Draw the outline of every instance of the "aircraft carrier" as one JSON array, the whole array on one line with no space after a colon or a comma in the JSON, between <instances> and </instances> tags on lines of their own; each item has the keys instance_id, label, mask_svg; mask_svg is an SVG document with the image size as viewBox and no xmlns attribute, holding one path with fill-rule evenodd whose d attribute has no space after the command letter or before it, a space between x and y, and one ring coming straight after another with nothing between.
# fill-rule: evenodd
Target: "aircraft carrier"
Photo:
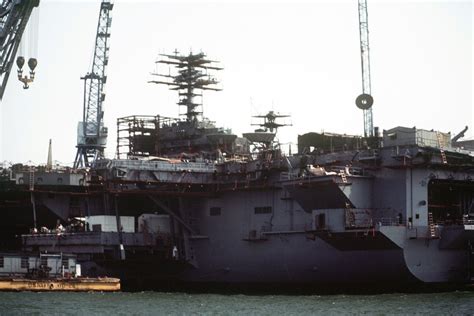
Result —
<instances>
[{"instance_id":1,"label":"aircraft carrier","mask_svg":"<svg viewBox=\"0 0 474 316\"><path fill-rule=\"evenodd\" d=\"M108 57L112 3L103 0L101 6L92 73L84 76L84 119L78 125L77 154L73 168L53 166L51 156L45 166L11 165L0 168L0 250L28 253L73 253L82 265L83 275L95 276L107 275L121 278L123 289L167 288L180 285L268 286L283 285L285 289L301 286L317 291L333 288L411 287L423 284L456 286L472 283L474 272L474 141L461 141L466 129L453 137L450 133L400 126L385 130L374 129L372 121L366 14L366 7L360 7L363 92L356 100L357 106L364 111L364 137L326 133L310 133L298 136L298 154L285 154L276 139L277 129L284 128L286 116L272 111L256 116L258 129L240 136L218 126L203 115L200 98L205 90L219 91L219 82L210 74L222 69L218 63L199 53L161 55L156 64L173 67L175 73L158 73L150 83L169 86L179 94L178 105L186 110L180 118L151 115L131 115L117 119L117 148L114 160L103 157L108 132L103 123L103 88Z\"/></svg>"},{"instance_id":2,"label":"aircraft carrier","mask_svg":"<svg viewBox=\"0 0 474 316\"><path fill-rule=\"evenodd\" d=\"M396 127L367 137L321 133L309 133L298 137L298 155L285 155L275 140L276 130L286 125L277 121L285 116L272 112L259 116L261 128L240 137L204 118L195 99L196 89L217 85L216 79L203 77L200 71L214 63L201 54L165 55L163 61L179 64L179 76L188 78L152 82L177 87L185 92L178 103L186 108L184 119L155 116L130 116L117 119L117 159L99 158L90 168L57 170L49 167L14 166L5 172L1 200L3 221L0 230L26 252L60 252L76 254L83 267L83 274L92 276L104 274L121 277L124 286L157 286L177 282L192 284L284 285L333 286L443 284L463 284L471 282L473 274L474 202L474 149L471 142L459 142L464 131L453 138L449 133L414 128Z\"/></svg>"}]
</instances>

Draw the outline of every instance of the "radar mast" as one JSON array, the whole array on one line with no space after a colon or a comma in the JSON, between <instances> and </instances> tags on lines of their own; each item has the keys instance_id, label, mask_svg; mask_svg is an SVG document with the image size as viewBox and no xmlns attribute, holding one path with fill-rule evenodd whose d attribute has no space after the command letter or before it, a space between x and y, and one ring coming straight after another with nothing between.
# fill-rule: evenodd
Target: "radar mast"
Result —
<instances>
[{"instance_id":1,"label":"radar mast","mask_svg":"<svg viewBox=\"0 0 474 316\"><path fill-rule=\"evenodd\" d=\"M243 137L249 140L257 151L267 150L273 147L275 137L277 131L279 127L290 126L293 124L284 122L277 123L276 121L277 119L290 117L290 115L285 115L277 113L270 111L266 114L262 115L256 115L251 117L264 120L263 122L251 123L252 126L257 126L262 127L250 133L244 133Z\"/></svg>"},{"instance_id":2,"label":"radar mast","mask_svg":"<svg viewBox=\"0 0 474 316\"><path fill-rule=\"evenodd\" d=\"M269 111L267 114L263 115L257 115L252 117L255 118L263 118L263 123L253 123L250 125L255 126L259 126L263 128L265 132L269 132L272 133L275 131L276 134L278 128L281 127L286 126L290 126L293 124L289 123L278 123L275 121L279 118L283 118L290 117L290 115L285 115L277 113L273 111Z\"/></svg>"},{"instance_id":3,"label":"radar mast","mask_svg":"<svg viewBox=\"0 0 474 316\"><path fill-rule=\"evenodd\" d=\"M155 64L165 64L174 67L174 73L171 72L171 67L168 74L158 73L151 74L162 79L149 81L151 83L162 84L171 86L170 90L177 90L179 94L179 101L177 104L186 108L186 112L180 115L186 115L186 121L195 122L202 120L203 111L202 108L202 90L222 91L215 86L219 83L214 77L209 74L209 70L222 70L223 68L217 66L218 61L209 60L204 53L193 54L191 51L188 55L180 55L176 49L174 55L160 54L161 58ZM195 97L201 97L200 103Z\"/></svg>"}]
</instances>

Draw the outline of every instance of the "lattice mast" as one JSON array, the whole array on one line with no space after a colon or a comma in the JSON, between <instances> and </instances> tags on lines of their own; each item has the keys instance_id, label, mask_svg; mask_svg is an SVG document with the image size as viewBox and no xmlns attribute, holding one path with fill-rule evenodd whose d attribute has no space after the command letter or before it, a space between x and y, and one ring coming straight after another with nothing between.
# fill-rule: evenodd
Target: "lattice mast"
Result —
<instances>
[{"instance_id":1,"label":"lattice mast","mask_svg":"<svg viewBox=\"0 0 474 316\"><path fill-rule=\"evenodd\" d=\"M112 21L111 12L114 4L107 0L103 0L101 4L96 36L93 62L91 71L81 78L84 82L83 121L78 124L77 154L74 163L74 168L85 167L89 167L98 159L103 158L107 140L107 129L103 123L104 112L103 105L105 98L104 86L107 78L106 73L106 67L108 63L109 55L109 44L111 21Z\"/></svg>"},{"instance_id":2,"label":"lattice mast","mask_svg":"<svg viewBox=\"0 0 474 316\"><path fill-rule=\"evenodd\" d=\"M259 126L263 128L265 132L276 133L278 128L281 127L288 126L292 126L292 124L290 123L277 123L276 120L280 118L287 118L291 115L287 115L276 113L273 111L269 111L267 114L263 115L257 115L252 117L255 118L263 118L263 123L253 123L250 125L255 126Z\"/></svg>"},{"instance_id":3,"label":"lattice mast","mask_svg":"<svg viewBox=\"0 0 474 316\"><path fill-rule=\"evenodd\" d=\"M2 0L0 7L0 99L2 99L13 64L13 61L18 50L23 33L30 17L33 9L39 5L39 0ZM36 65L36 59L30 63L28 63L32 72ZM25 63L23 58L23 63L21 66Z\"/></svg>"},{"instance_id":4,"label":"lattice mast","mask_svg":"<svg viewBox=\"0 0 474 316\"><path fill-rule=\"evenodd\" d=\"M186 112L180 115L186 116L186 120L192 122L198 122L200 118L202 119L203 112L202 107L202 90L208 90L219 91L222 89L215 87L219 82L209 74L208 70L222 70L223 68L216 66L217 61L205 59L206 55L204 53L184 55L180 55L176 50L174 55L160 54L165 59L160 59L155 63L174 66L176 73L172 74L170 69L169 74L153 73L152 75L164 78L163 80L152 80L151 83L162 84L172 86L170 89L179 91L179 101L177 104L186 108ZM196 97L201 97L201 102L196 101Z\"/></svg>"},{"instance_id":5,"label":"lattice mast","mask_svg":"<svg viewBox=\"0 0 474 316\"><path fill-rule=\"evenodd\" d=\"M356 104L359 108L363 110L364 124L364 137L370 137L374 135L373 126L373 117L372 112L373 98L371 95L371 86L370 65L369 42L368 17L367 6L367 0L358 0L359 21L360 41L361 58L362 78L362 94L357 97Z\"/></svg>"}]
</instances>

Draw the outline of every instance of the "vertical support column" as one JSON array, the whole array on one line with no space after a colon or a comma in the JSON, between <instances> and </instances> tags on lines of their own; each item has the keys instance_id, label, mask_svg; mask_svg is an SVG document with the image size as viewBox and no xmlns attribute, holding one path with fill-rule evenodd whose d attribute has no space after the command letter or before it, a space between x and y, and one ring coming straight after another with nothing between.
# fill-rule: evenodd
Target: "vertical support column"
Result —
<instances>
[{"instance_id":1,"label":"vertical support column","mask_svg":"<svg viewBox=\"0 0 474 316\"><path fill-rule=\"evenodd\" d=\"M468 240L468 264L468 282L472 284L474 283L474 248L472 243L471 240Z\"/></svg>"},{"instance_id":2,"label":"vertical support column","mask_svg":"<svg viewBox=\"0 0 474 316\"><path fill-rule=\"evenodd\" d=\"M171 233L173 240L173 248L176 247L177 249L175 250L173 249L173 256L174 258L176 250L178 250L180 257L187 260L191 260L192 252L190 249L189 240L189 236L195 234L192 228L185 220L186 215L183 208L183 202L181 198L172 201L178 203L176 212L167 205L152 195L147 196L161 209L166 212L170 215L170 227ZM196 264L193 261L192 264Z\"/></svg>"},{"instance_id":3,"label":"vertical support column","mask_svg":"<svg viewBox=\"0 0 474 316\"><path fill-rule=\"evenodd\" d=\"M88 194L85 198L85 208L86 210L85 215L86 217L90 217L91 216L90 211L90 200ZM86 231L86 232L91 230L89 226L89 220L87 220L85 224L84 231Z\"/></svg>"},{"instance_id":4,"label":"vertical support column","mask_svg":"<svg viewBox=\"0 0 474 316\"><path fill-rule=\"evenodd\" d=\"M405 194L406 198L406 209L407 219L411 218L413 227L419 226L419 219L416 219L414 215L415 215L413 211L413 171L411 167L410 167L406 169L405 180L405 186L406 190Z\"/></svg>"},{"instance_id":5,"label":"vertical support column","mask_svg":"<svg viewBox=\"0 0 474 316\"><path fill-rule=\"evenodd\" d=\"M118 206L117 194L115 194L114 197L114 204L116 219L118 236L119 238L119 244L120 258L121 260L125 260L126 259L125 252L123 244L123 235L121 222Z\"/></svg>"},{"instance_id":6,"label":"vertical support column","mask_svg":"<svg viewBox=\"0 0 474 316\"><path fill-rule=\"evenodd\" d=\"M172 252L175 246L176 248L177 242L177 241L175 229L175 224L174 217L172 216L169 217L170 225L170 231L172 238L172 248L171 246ZM172 254L174 255L173 252Z\"/></svg>"},{"instance_id":7,"label":"vertical support column","mask_svg":"<svg viewBox=\"0 0 474 316\"><path fill-rule=\"evenodd\" d=\"M189 232L185 229L184 229L180 226L179 228L180 232L180 236L182 236L182 247L181 255L182 253L182 258L186 259L187 261L190 260L190 255L189 257L190 252L189 239ZM178 213L181 218L184 222L186 217L186 216L185 212L183 208L183 199L179 197L178 202Z\"/></svg>"},{"instance_id":8,"label":"vertical support column","mask_svg":"<svg viewBox=\"0 0 474 316\"><path fill-rule=\"evenodd\" d=\"M37 221L36 206L34 192L35 177L34 176L34 167L30 167L29 176L29 184L30 198L32 206L33 214L33 226L36 232L37 228Z\"/></svg>"},{"instance_id":9,"label":"vertical support column","mask_svg":"<svg viewBox=\"0 0 474 316\"><path fill-rule=\"evenodd\" d=\"M290 215L289 213L290 219L290 231L293 231L294 229L294 206L293 199L290 199L288 200L289 204L289 209Z\"/></svg>"},{"instance_id":10,"label":"vertical support column","mask_svg":"<svg viewBox=\"0 0 474 316\"><path fill-rule=\"evenodd\" d=\"M36 206L34 192L32 191L30 192L30 196L33 212L33 226L36 231L37 228L37 223Z\"/></svg>"}]
</instances>

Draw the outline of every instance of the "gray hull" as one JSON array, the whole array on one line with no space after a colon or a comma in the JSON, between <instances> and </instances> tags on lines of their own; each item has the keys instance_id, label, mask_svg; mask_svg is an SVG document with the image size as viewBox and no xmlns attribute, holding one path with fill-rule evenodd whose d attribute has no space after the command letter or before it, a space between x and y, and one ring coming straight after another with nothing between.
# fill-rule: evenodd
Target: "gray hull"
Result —
<instances>
[{"instance_id":1,"label":"gray hull","mask_svg":"<svg viewBox=\"0 0 474 316\"><path fill-rule=\"evenodd\" d=\"M314 240L308 238L306 233L298 234L283 234L273 235L262 241L238 241L223 245L218 242L212 242L205 240L193 243L194 251L199 254L197 258L199 266L182 275L183 280L197 282L248 283L259 283L332 284L351 284L397 282L412 283L417 282L406 266L402 249L343 251L336 249L318 237Z\"/></svg>"}]
</instances>

